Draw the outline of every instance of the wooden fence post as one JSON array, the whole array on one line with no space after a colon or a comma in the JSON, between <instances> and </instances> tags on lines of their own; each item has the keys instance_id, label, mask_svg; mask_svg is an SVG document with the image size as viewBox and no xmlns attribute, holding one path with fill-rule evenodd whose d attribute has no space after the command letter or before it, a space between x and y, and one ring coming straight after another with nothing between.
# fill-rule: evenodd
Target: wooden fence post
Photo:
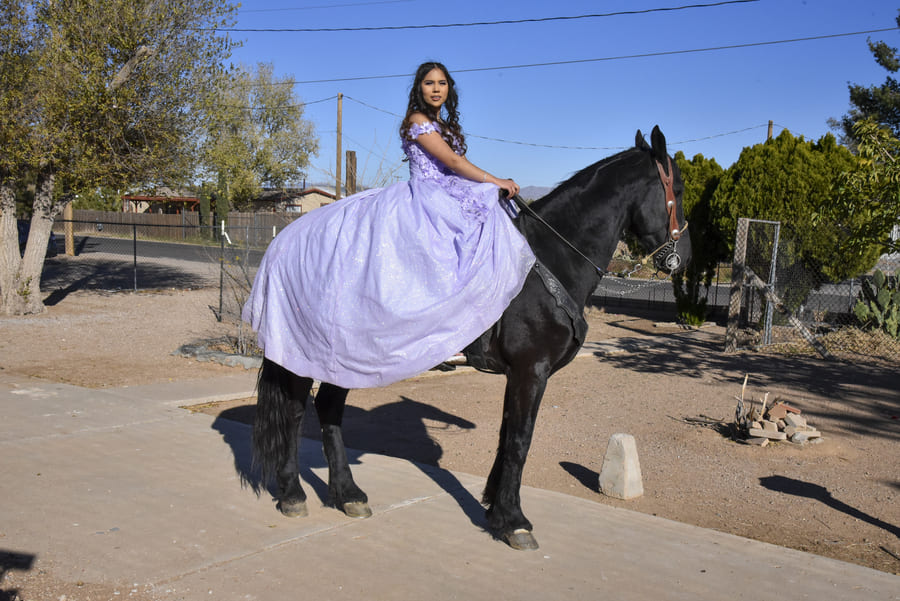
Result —
<instances>
[{"instance_id":1,"label":"wooden fence post","mask_svg":"<svg viewBox=\"0 0 900 601\"><path fill-rule=\"evenodd\" d=\"M71 202L68 202L64 208L64 212L63 216L65 220L64 231L65 233L64 238L65 254L69 256L75 256L74 243L74 226L73 222L74 218L74 209Z\"/></svg>"},{"instance_id":2,"label":"wooden fence post","mask_svg":"<svg viewBox=\"0 0 900 601\"><path fill-rule=\"evenodd\" d=\"M351 150L346 150L346 176L345 191L348 196L356 193L357 189L357 181L356 168L357 164L355 151Z\"/></svg>"}]
</instances>

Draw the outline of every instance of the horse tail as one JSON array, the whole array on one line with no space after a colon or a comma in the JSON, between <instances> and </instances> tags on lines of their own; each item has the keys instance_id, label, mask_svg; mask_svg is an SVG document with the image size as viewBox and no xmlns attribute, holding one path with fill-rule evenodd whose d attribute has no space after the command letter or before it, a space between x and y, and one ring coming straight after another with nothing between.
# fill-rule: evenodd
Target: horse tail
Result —
<instances>
[{"instance_id":1,"label":"horse tail","mask_svg":"<svg viewBox=\"0 0 900 601\"><path fill-rule=\"evenodd\" d=\"M293 374L276 363L264 358L259 373L257 385L257 405L252 434L252 443L253 467L259 470L264 482L270 482L297 448L298 424L299 414L293 404L297 401L290 395Z\"/></svg>"}]
</instances>

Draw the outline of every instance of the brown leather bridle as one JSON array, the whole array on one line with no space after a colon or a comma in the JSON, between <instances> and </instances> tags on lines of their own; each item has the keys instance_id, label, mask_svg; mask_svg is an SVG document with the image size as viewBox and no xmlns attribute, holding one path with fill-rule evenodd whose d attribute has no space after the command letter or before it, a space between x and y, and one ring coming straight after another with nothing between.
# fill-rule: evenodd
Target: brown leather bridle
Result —
<instances>
[{"instance_id":1,"label":"brown leather bridle","mask_svg":"<svg viewBox=\"0 0 900 601\"><path fill-rule=\"evenodd\" d=\"M677 208L674 190L674 173L671 158L667 156L668 164L668 175L661 162L657 160L656 164L665 193L665 202L669 220L669 227L668 234L671 239L676 241L680 239L683 230L679 228L677 217ZM686 221L684 229L687 229L688 225Z\"/></svg>"},{"instance_id":2,"label":"brown leather bridle","mask_svg":"<svg viewBox=\"0 0 900 601\"><path fill-rule=\"evenodd\" d=\"M689 226L686 220L683 229L679 226L677 216L677 206L674 188L674 172L671 158L667 157L668 174L659 160L655 161L665 194L665 202L668 219L667 240L651 254L655 266L660 270L665 270L671 273L681 267L682 259L677 250L677 243L683 232Z\"/></svg>"}]
</instances>

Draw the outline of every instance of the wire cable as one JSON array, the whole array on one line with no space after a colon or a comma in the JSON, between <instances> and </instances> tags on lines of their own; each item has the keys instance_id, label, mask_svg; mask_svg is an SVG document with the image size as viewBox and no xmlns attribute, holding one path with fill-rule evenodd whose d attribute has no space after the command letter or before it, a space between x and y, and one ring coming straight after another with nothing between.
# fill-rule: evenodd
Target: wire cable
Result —
<instances>
[{"instance_id":1,"label":"wire cable","mask_svg":"<svg viewBox=\"0 0 900 601\"><path fill-rule=\"evenodd\" d=\"M322 5L317 5L302 7L291 7L263 9L244 9L243 7L238 11L241 13L258 13L281 12L341 8L364 6L403 3L411 2L414 0L373 0L375 1Z\"/></svg>"},{"instance_id":2,"label":"wire cable","mask_svg":"<svg viewBox=\"0 0 900 601\"><path fill-rule=\"evenodd\" d=\"M320 28L211 28L204 31L241 32L303 33L315 33L389 31L420 29L438 29L535 23L612 17L617 16L646 14L660 12L670 12L691 9L713 8L726 5L756 2L761 0L724 0L719 2L647 9L593 14L507 20L440 24L352 27Z\"/></svg>"},{"instance_id":3,"label":"wire cable","mask_svg":"<svg viewBox=\"0 0 900 601\"><path fill-rule=\"evenodd\" d=\"M569 60L499 66L471 68L458 68L453 70L454 74L531 68L564 65L568 65L652 57L669 56L716 51L766 46L846 37L900 30L900 26L869 30L768 41L669 51L664 51L608 57ZM413 74L405 73L403 74L360 76L310 80L296 81L295 84L307 84L404 78L411 78Z\"/></svg>"},{"instance_id":4,"label":"wire cable","mask_svg":"<svg viewBox=\"0 0 900 601\"><path fill-rule=\"evenodd\" d=\"M536 143L519 141L467 133L466 137L501 143L543 148L573 150L599 150L604 151L621 150L629 147L623 146L572 146ZM694 139L671 142L669 143L674 146L686 144L738 134L768 126L767 124L762 124ZM344 98L373 110L387 114L397 118L402 118L402 115L370 104L344 94ZM772 123L783 129L788 129L780 125Z\"/></svg>"}]
</instances>

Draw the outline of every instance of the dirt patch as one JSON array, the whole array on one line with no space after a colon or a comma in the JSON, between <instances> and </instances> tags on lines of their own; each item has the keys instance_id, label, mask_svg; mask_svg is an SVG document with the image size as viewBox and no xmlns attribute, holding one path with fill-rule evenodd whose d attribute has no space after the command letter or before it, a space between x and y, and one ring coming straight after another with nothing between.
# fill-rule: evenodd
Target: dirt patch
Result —
<instances>
[{"instance_id":1,"label":"dirt patch","mask_svg":"<svg viewBox=\"0 0 900 601\"><path fill-rule=\"evenodd\" d=\"M900 405L895 366L862 365L750 353L722 355L724 329L710 326L693 332L649 319L591 310L589 342L616 341L598 345L594 355L577 359L549 381L525 472L525 484L868 566L883 571L900 574ZM235 334L235 326L216 321L217 289L131 293L72 292L40 316L21 318L0 317L2 372L94 388L105 388L215 376L241 369L171 355L183 344ZM352 391L344 423L347 446L483 476L488 473L496 447L504 385L503 377L461 369L447 373L432 372L380 389ZM750 373L747 395L759 400L766 392L797 407L824 435L821 444L800 446L782 443L762 448L740 445L723 436L715 424L695 421L731 421L744 376ZM636 437L646 494L632 501L619 501L597 493L598 474L609 437L620 431ZM52 571L33 571L10 584L22 599L41 598L41 582L51 582L53 597L88 598L80 586L52 581ZM236 421L252 421L254 399L206 406L203 410ZM308 412L307 434L316 435L314 412Z\"/></svg>"}]
</instances>

